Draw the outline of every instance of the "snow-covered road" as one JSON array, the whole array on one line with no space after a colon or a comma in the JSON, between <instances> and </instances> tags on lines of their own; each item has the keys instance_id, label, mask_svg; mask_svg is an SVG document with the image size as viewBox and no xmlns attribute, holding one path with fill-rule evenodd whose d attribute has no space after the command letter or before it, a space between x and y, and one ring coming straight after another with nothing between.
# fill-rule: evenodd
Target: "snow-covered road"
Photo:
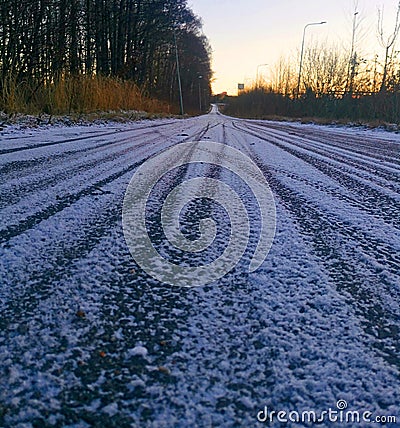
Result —
<instances>
[{"instance_id":1,"label":"snow-covered road","mask_svg":"<svg viewBox=\"0 0 400 428\"><path fill-rule=\"evenodd\" d=\"M397 422L385 426L400 426L400 135L381 131L233 119L212 111L209 115L183 120L169 119L123 124L2 131L0 138L0 243L0 426L11 427L52 426L95 427L204 427L257 426L259 411L315 411L317 415L345 400L350 411L371 412L371 421L380 416L397 416ZM262 171L274 195L276 206L276 235L268 256L257 272L247 273L248 262L255 245L260 217L248 188L232 175L209 166L192 165L169 176L163 195L178 183L201 172L235 187L247 206L251 227L249 249L238 266L220 280L198 288L173 287L156 281L135 263L124 240L121 217L124 194L135 171L150 157L183 141L215 141L235 148L250 157ZM213 214L222 235L205 257L218 256L228 233L225 211L203 200L181 226L196 238L198 219ZM150 214L150 229L159 227L159 206L155 203L155 212ZM304 426L299 422L275 422L268 426ZM379 426L368 422L340 426ZM337 426L326 419L320 426ZM163 247L162 236L155 245Z\"/></svg>"}]
</instances>

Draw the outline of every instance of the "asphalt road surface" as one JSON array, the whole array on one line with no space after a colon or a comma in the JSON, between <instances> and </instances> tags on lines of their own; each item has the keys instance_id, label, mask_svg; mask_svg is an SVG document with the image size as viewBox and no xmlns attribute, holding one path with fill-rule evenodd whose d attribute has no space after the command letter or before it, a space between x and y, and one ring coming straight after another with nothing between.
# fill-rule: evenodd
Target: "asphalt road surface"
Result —
<instances>
[{"instance_id":1,"label":"asphalt road surface","mask_svg":"<svg viewBox=\"0 0 400 428\"><path fill-rule=\"evenodd\" d=\"M236 119L220 115L214 108L210 114L184 120L170 119L132 123L1 131L0 140L0 207L1 211L0 318L0 427L68 426L73 427L208 427L261 426L266 412L314 412L318 416L329 409L371 412L370 421L394 415L398 420L385 426L400 426L400 135L382 131ZM189 239L199 238L199 220L214 217L218 236L208 250L189 257L171 248L160 228L162 199L182 181L202 175L223 181L240 195L248 213L250 236L247 250L234 268L220 279L200 287L176 287L158 281L136 263L124 239L122 224L122 200L133 174L147 160L170 147L189 141L217 142L240 150L261 170L274 196L276 208L276 232L269 255L254 273L247 270L260 234L260 212L250 188L236 175L214 165L214 159L175 169L157 189L147 210L148 224L156 248L175 263L208 263L222 253L231 232L227 211L206 197L189 204L180 224ZM277 421L276 416L268 426L309 426L301 421ZM344 426L366 426L368 422L349 422ZM320 426L337 426L326 417Z\"/></svg>"}]
</instances>

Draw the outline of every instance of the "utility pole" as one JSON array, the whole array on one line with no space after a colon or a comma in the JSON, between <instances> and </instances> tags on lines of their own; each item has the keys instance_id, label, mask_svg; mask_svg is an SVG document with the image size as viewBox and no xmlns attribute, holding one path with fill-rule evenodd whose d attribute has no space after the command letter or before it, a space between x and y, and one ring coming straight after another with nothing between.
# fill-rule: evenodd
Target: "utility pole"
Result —
<instances>
[{"instance_id":1,"label":"utility pole","mask_svg":"<svg viewBox=\"0 0 400 428\"><path fill-rule=\"evenodd\" d=\"M201 75L199 75L198 78L198 82L199 98L199 108L201 114L202 111L202 102L201 85L201 80L203 76Z\"/></svg>"},{"instance_id":2,"label":"utility pole","mask_svg":"<svg viewBox=\"0 0 400 428\"><path fill-rule=\"evenodd\" d=\"M347 79L346 90L347 91L351 94L353 89L353 82L355 70L356 62L356 57L354 54L355 37L356 27L356 18L359 12L357 11L354 13L353 20L352 38L351 45L351 49L348 67Z\"/></svg>"},{"instance_id":3,"label":"utility pole","mask_svg":"<svg viewBox=\"0 0 400 428\"><path fill-rule=\"evenodd\" d=\"M176 35L175 28L173 29L174 35L175 51L176 55L176 59L177 75L179 91L180 103L180 115L184 115L183 99L182 90L181 79L180 70L179 55L178 51Z\"/></svg>"}]
</instances>

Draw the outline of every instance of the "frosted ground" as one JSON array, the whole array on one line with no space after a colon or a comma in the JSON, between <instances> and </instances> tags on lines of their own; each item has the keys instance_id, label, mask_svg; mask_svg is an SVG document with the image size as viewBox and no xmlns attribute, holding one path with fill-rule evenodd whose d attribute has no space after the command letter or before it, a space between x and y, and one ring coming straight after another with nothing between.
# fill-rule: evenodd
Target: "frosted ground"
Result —
<instances>
[{"instance_id":1,"label":"frosted ground","mask_svg":"<svg viewBox=\"0 0 400 428\"><path fill-rule=\"evenodd\" d=\"M122 124L26 129L7 127L0 134L1 283L0 294L0 427L73 426L164 427L258 426L257 413L263 409L292 411L336 409L337 400L346 400L349 410L370 411L373 416L396 415L397 422L385 426L400 426L400 213L400 135L381 131L233 119L215 113L186 120L169 119ZM219 281L199 288L176 288L158 282L136 265L123 238L121 215L124 194L135 171L147 158L181 141L216 141L237 148L259 165L275 197L277 216L275 239L268 257L255 273L246 272L257 239L260 217L254 199L237 177L208 165L186 167L167 177L158 194L165 196L178 182L202 173L223 180L240 194L248 210L251 227L250 247L236 268ZM212 215L221 232L206 255L207 260L220 254L230 233L225 211L203 199L194 204L180 220L189 237L196 238L198 219ZM148 224L161 251L166 244L160 231L159 202L154 200ZM269 426L303 426L276 422ZM338 426L325 420L322 426ZM356 422L340 426L364 426ZM189 258L193 263L204 254Z\"/></svg>"}]
</instances>

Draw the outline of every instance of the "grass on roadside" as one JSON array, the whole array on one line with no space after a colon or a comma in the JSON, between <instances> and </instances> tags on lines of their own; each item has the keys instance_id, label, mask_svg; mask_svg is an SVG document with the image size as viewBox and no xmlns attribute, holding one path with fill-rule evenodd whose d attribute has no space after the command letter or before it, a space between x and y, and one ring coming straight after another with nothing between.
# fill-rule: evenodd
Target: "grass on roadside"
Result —
<instances>
[{"instance_id":1,"label":"grass on roadside","mask_svg":"<svg viewBox=\"0 0 400 428\"><path fill-rule=\"evenodd\" d=\"M9 76L1 83L0 100L0 109L9 115L19 113L36 115L45 114L53 115L70 114L85 114L108 111L144 111L150 113L171 113L171 106L167 103L151 98L133 82L113 78L98 76L93 77L81 76L61 78L52 83L39 83L26 80L20 82L13 76Z\"/></svg>"}]
</instances>

